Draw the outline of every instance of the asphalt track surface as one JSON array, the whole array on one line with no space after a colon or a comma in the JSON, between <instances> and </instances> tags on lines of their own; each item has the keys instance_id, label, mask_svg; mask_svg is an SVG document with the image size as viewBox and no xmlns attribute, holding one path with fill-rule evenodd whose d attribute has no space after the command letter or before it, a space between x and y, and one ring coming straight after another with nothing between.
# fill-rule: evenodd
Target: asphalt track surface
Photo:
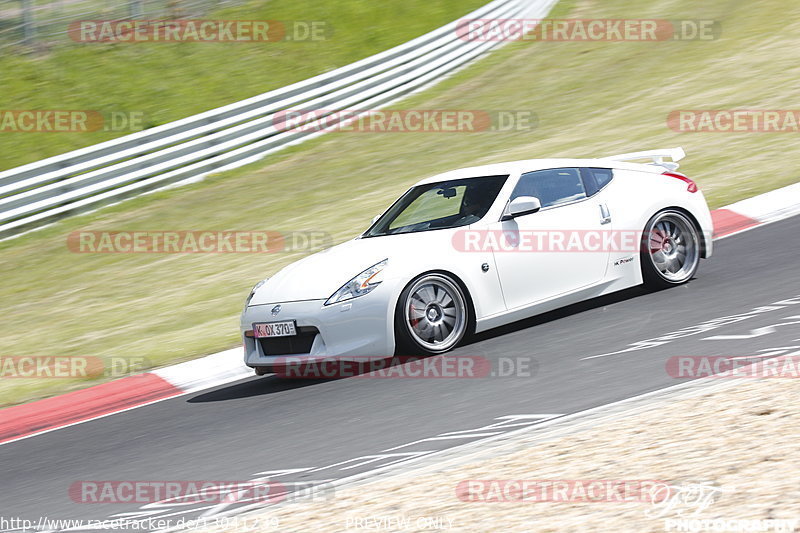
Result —
<instances>
[{"instance_id":1,"label":"asphalt track surface","mask_svg":"<svg viewBox=\"0 0 800 533\"><path fill-rule=\"evenodd\" d=\"M67 491L74 482L85 480L247 480L260 476L301 483L340 478L381 465L482 438L493 431L469 431L453 438L421 442L389 452L392 448L439 435L504 422L498 417L526 414L568 414L678 384L664 369L668 358L679 355L746 356L800 345L800 305L787 303L752 314L753 309L800 295L800 280L796 259L800 217L795 217L716 241L715 257L702 263L697 278L686 285L657 293L634 289L581 304L485 333L472 344L459 348L452 355L487 357L496 365L518 358L535 363L533 375L468 379L345 379L322 381L285 381L271 376L247 379L0 446L1 475L0 515L35 521L34 529L58 529L39 526L39 519L101 519L147 507L140 503L75 504ZM595 356L626 349L628 345L732 315L742 315L734 322L679 336L661 345L599 357ZM149 516L177 518L199 516L200 507L170 505L150 505ZM298 472L274 473L286 469L306 469ZM740 338L708 339L713 336L731 336ZM21 529L5 523L0 529Z\"/></svg>"}]
</instances>

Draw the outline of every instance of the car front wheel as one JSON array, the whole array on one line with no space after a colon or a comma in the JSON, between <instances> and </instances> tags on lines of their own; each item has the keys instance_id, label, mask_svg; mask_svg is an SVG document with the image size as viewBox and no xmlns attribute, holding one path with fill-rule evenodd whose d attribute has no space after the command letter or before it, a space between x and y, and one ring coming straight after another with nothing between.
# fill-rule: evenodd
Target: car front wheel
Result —
<instances>
[{"instance_id":1,"label":"car front wheel","mask_svg":"<svg viewBox=\"0 0 800 533\"><path fill-rule=\"evenodd\" d=\"M420 352L431 355L443 353L455 347L464 337L467 331L469 322L468 305L462 289L450 276L440 273L428 273L415 279L401 292L395 315L395 331L397 343L397 351L399 355L409 355Z\"/></svg>"}]
</instances>

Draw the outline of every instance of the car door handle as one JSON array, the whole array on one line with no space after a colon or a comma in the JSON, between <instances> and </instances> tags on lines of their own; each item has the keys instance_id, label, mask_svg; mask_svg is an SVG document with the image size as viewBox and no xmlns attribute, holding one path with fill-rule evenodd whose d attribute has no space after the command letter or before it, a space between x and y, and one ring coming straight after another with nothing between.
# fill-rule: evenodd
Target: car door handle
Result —
<instances>
[{"instance_id":1,"label":"car door handle","mask_svg":"<svg viewBox=\"0 0 800 533\"><path fill-rule=\"evenodd\" d=\"M607 224L611 222L611 216L608 207L604 204L600 204L601 220L601 225L603 225Z\"/></svg>"}]
</instances>

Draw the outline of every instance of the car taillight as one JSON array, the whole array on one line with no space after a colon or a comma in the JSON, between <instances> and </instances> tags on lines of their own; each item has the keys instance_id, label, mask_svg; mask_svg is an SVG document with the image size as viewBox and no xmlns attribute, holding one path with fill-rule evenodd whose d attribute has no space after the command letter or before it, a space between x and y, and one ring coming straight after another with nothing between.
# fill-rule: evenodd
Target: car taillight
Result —
<instances>
[{"instance_id":1,"label":"car taillight","mask_svg":"<svg viewBox=\"0 0 800 533\"><path fill-rule=\"evenodd\" d=\"M686 176L682 174L671 172L664 172L663 175L668 176L682 180L688 184L687 190L691 193L695 193L699 190L697 184L692 180Z\"/></svg>"}]
</instances>

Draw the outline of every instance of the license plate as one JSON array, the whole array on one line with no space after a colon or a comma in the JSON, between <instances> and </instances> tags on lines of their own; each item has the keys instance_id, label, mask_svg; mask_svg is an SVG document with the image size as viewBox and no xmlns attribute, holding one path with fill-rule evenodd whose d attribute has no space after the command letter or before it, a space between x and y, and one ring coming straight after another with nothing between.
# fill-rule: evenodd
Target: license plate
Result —
<instances>
[{"instance_id":1,"label":"license plate","mask_svg":"<svg viewBox=\"0 0 800 533\"><path fill-rule=\"evenodd\" d=\"M295 323L294 321L286 321L284 322L262 323L257 323L253 324L254 335L256 338L279 337L293 336L297 334Z\"/></svg>"}]
</instances>

